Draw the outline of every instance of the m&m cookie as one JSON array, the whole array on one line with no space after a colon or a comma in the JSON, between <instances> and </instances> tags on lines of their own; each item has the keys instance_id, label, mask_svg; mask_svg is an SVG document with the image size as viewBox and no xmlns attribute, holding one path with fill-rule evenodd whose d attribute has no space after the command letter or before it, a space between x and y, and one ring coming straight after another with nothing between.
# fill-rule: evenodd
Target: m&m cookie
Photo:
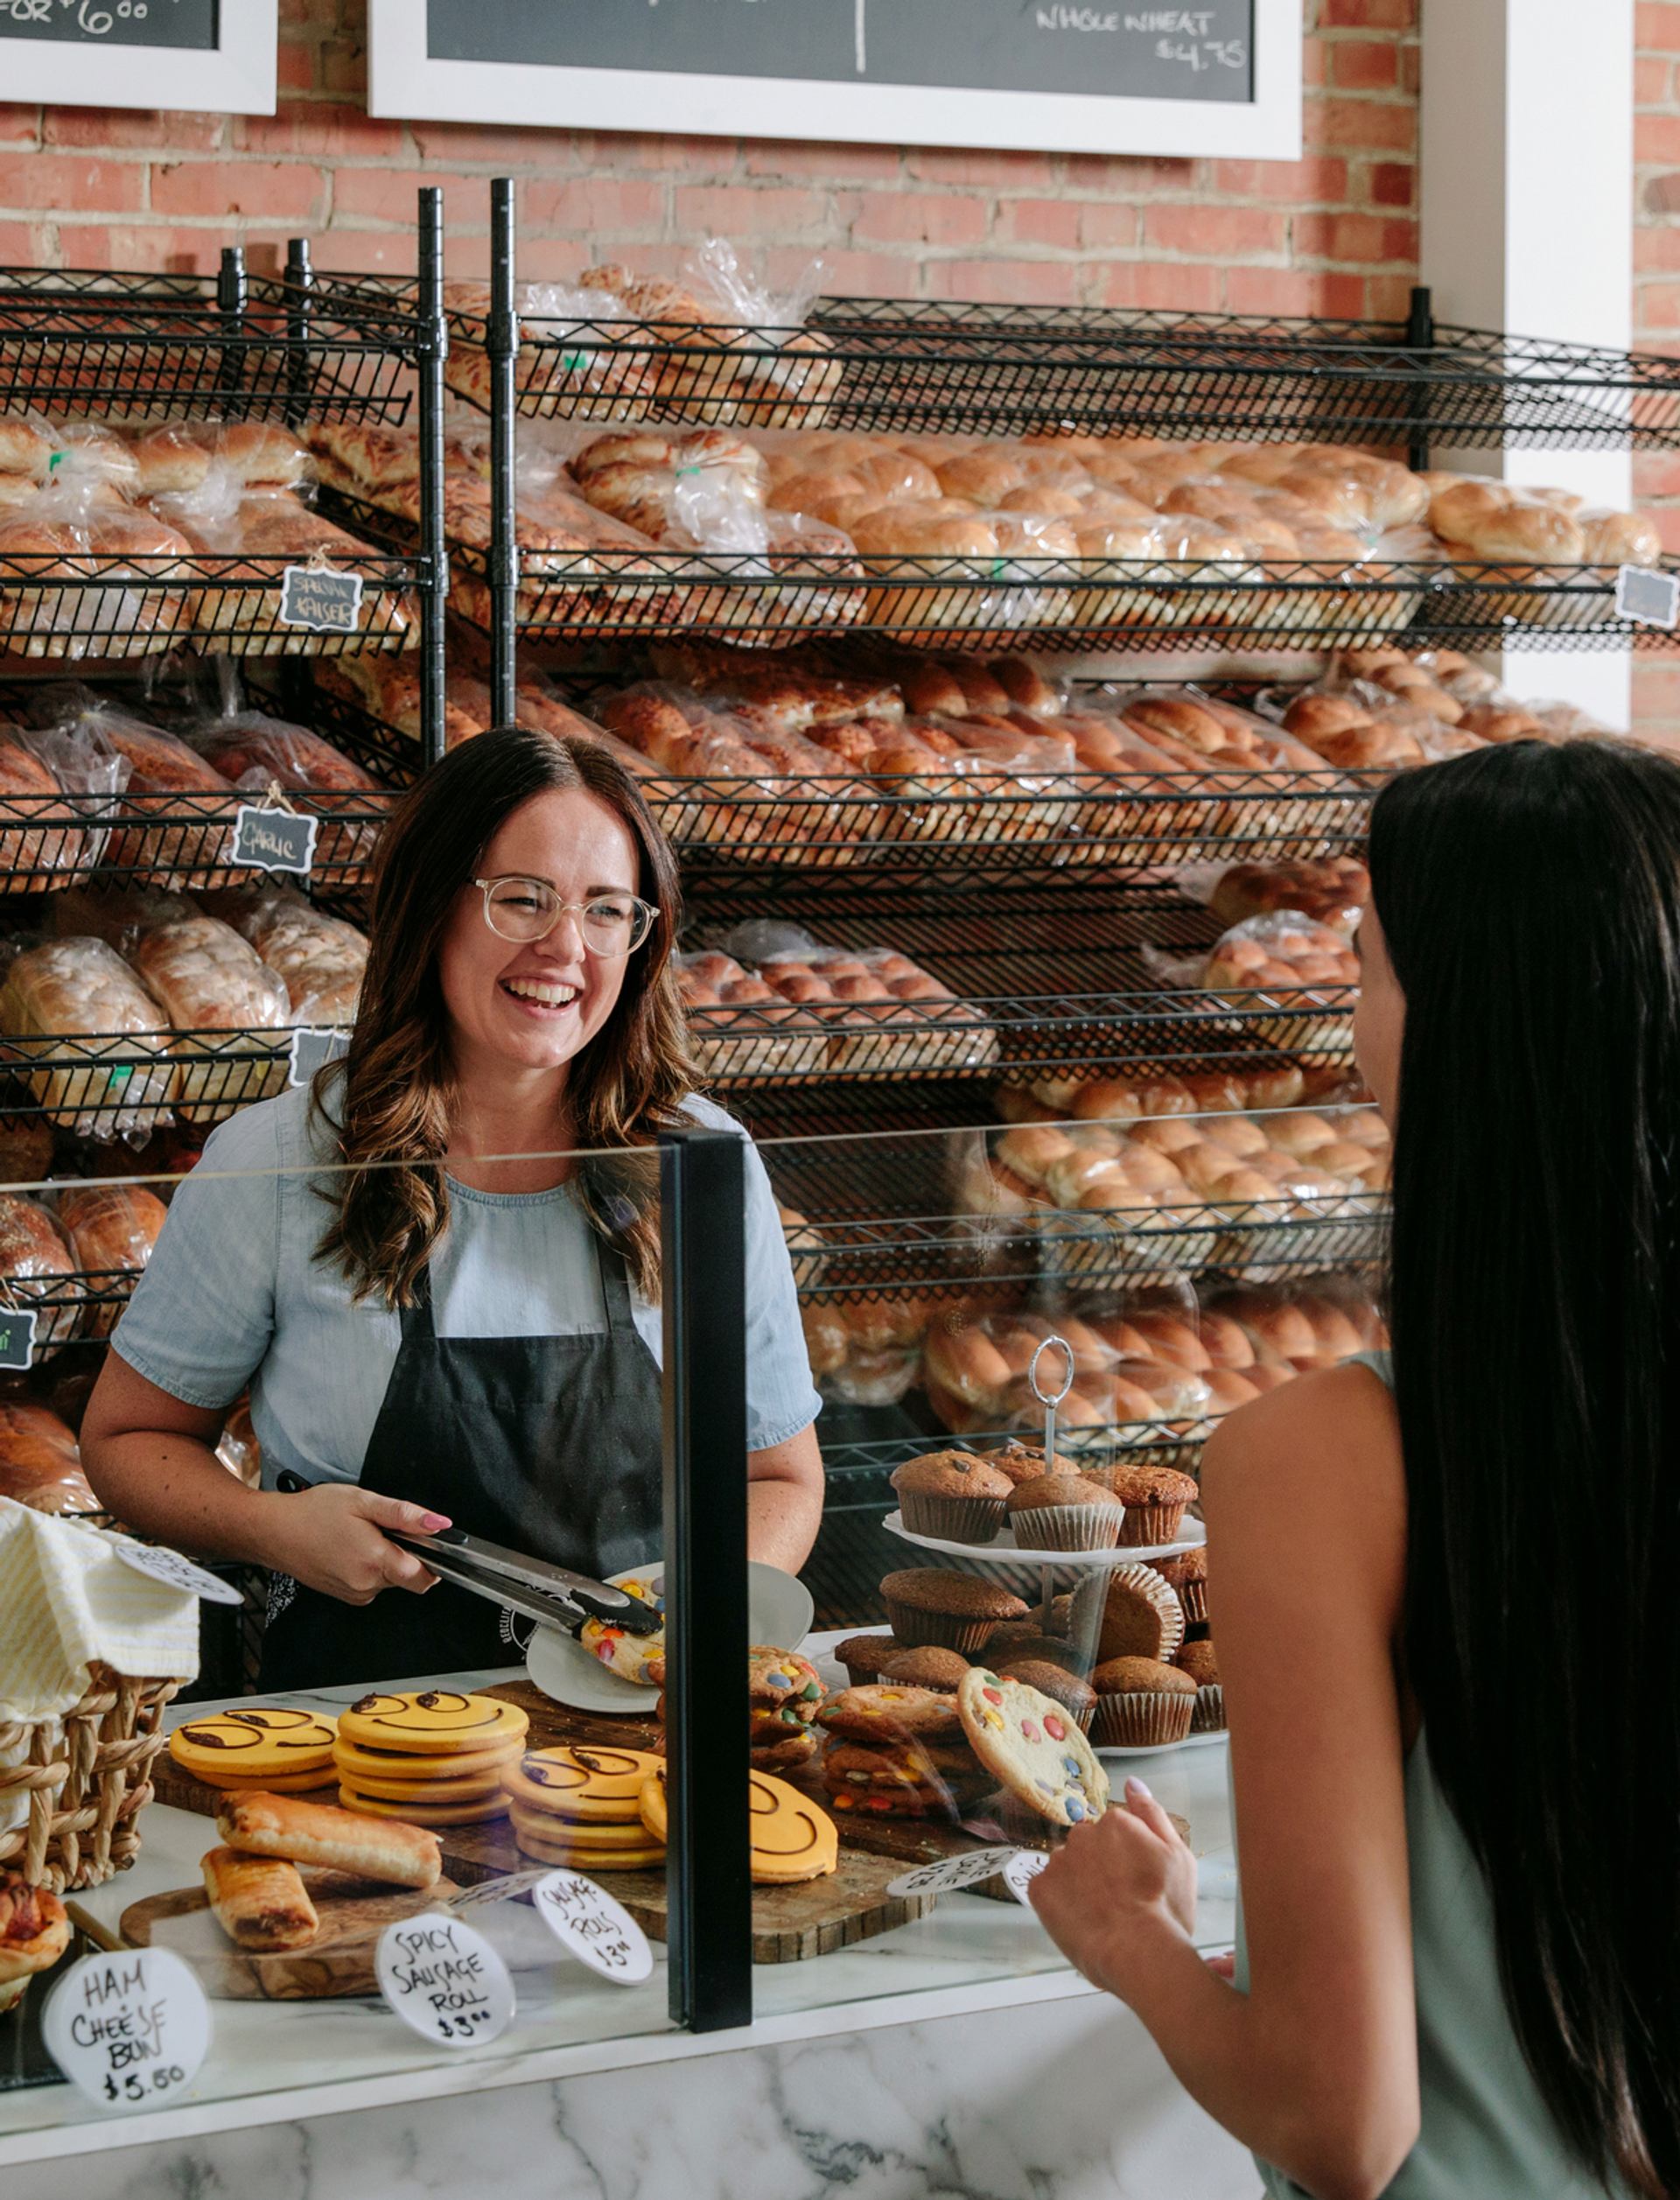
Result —
<instances>
[{"instance_id":1,"label":"m&m cookie","mask_svg":"<svg viewBox=\"0 0 1680 2200\"><path fill-rule=\"evenodd\" d=\"M611 1622L592 1618L584 1622L578 1635L580 1644L591 1656L626 1680L640 1686L663 1687L665 1673L665 1637L663 1627L649 1636L633 1635ZM665 1608L662 1579L626 1578L614 1586L662 1613Z\"/></svg>"},{"instance_id":2,"label":"m&m cookie","mask_svg":"<svg viewBox=\"0 0 1680 2200\"><path fill-rule=\"evenodd\" d=\"M819 1722L835 1734L877 1743L906 1734L929 1738L961 1735L961 1723L954 1697L912 1686L879 1683L848 1688L830 1699L818 1713Z\"/></svg>"},{"instance_id":3,"label":"m&m cookie","mask_svg":"<svg viewBox=\"0 0 1680 2200\"><path fill-rule=\"evenodd\" d=\"M1110 1795L1107 1776L1082 1730L1065 1707L1018 1681L977 1666L963 1679L956 1696L962 1726L978 1760L1012 1795L1052 1825L1073 1825L1104 1812Z\"/></svg>"},{"instance_id":4,"label":"m&m cookie","mask_svg":"<svg viewBox=\"0 0 1680 2200\"><path fill-rule=\"evenodd\" d=\"M169 1740L170 1755L183 1769L206 1783L221 1788L260 1788L273 1791L299 1791L328 1783L332 1776L335 1724L312 1712L288 1707L255 1706L190 1720L173 1732Z\"/></svg>"},{"instance_id":5,"label":"m&m cookie","mask_svg":"<svg viewBox=\"0 0 1680 2200\"><path fill-rule=\"evenodd\" d=\"M808 1722L823 1699L824 1688L814 1665L799 1655L770 1646L754 1645L749 1650L748 1696L754 1712L791 1710Z\"/></svg>"},{"instance_id":6,"label":"m&m cookie","mask_svg":"<svg viewBox=\"0 0 1680 2200\"><path fill-rule=\"evenodd\" d=\"M359 1748L428 1755L484 1750L494 1744L522 1740L529 1727L526 1713L511 1704L493 1698L447 1690L430 1690L416 1692L372 1692L358 1699L339 1717L338 1734L340 1740Z\"/></svg>"}]
</instances>

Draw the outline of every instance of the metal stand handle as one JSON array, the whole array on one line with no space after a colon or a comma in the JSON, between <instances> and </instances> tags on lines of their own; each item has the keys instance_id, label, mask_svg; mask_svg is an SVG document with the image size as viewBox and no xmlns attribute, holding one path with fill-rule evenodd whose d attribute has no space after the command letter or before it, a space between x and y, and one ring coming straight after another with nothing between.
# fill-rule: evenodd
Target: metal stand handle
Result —
<instances>
[{"instance_id":1,"label":"metal stand handle","mask_svg":"<svg viewBox=\"0 0 1680 2200\"><path fill-rule=\"evenodd\" d=\"M492 272L487 347L490 365L492 536L489 571L492 623L491 697L493 722L498 726L513 725L516 713L515 622L519 566L514 525L514 366L520 339L514 305L515 185L509 177L492 182Z\"/></svg>"}]
</instances>

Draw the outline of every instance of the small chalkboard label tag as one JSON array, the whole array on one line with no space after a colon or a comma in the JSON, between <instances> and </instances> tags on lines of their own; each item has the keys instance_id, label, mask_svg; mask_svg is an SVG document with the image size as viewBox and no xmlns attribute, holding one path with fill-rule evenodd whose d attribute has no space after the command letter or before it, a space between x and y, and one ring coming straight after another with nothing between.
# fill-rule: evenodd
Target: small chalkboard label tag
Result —
<instances>
[{"instance_id":1,"label":"small chalkboard label tag","mask_svg":"<svg viewBox=\"0 0 1680 2200\"><path fill-rule=\"evenodd\" d=\"M348 1044L348 1033L341 1029L298 1026L292 1031L288 1060L288 1082L294 1087L309 1084L318 1071L328 1062L342 1055Z\"/></svg>"},{"instance_id":2,"label":"small chalkboard label tag","mask_svg":"<svg viewBox=\"0 0 1680 2200\"><path fill-rule=\"evenodd\" d=\"M232 865L307 876L312 863L318 821L314 816L260 805L242 804L238 809Z\"/></svg>"},{"instance_id":3,"label":"small chalkboard label tag","mask_svg":"<svg viewBox=\"0 0 1680 2200\"><path fill-rule=\"evenodd\" d=\"M281 625L328 634L353 634L359 628L363 584L362 576L307 566L294 566L284 569L279 617Z\"/></svg>"},{"instance_id":4,"label":"small chalkboard label tag","mask_svg":"<svg viewBox=\"0 0 1680 2200\"><path fill-rule=\"evenodd\" d=\"M580 1872L555 1871L538 1881L532 1892L533 1907L567 1951L612 1982L627 1986L640 1983L652 1975L654 1956L642 1930L615 1899Z\"/></svg>"},{"instance_id":5,"label":"small chalkboard label tag","mask_svg":"<svg viewBox=\"0 0 1680 2200\"><path fill-rule=\"evenodd\" d=\"M378 1944L374 1963L380 1990L388 2006L418 2035L456 2050L495 2040L511 2023L517 2006L513 1981L501 1956L478 1930L460 1917L431 1910L387 1926Z\"/></svg>"},{"instance_id":6,"label":"small chalkboard label tag","mask_svg":"<svg viewBox=\"0 0 1680 2200\"><path fill-rule=\"evenodd\" d=\"M34 1312L0 1308L0 1370L27 1370L32 1364L38 1314Z\"/></svg>"},{"instance_id":7,"label":"small chalkboard label tag","mask_svg":"<svg viewBox=\"0 0 1680 2200\"><path fill-rule=\"evenodd\" d=\"M241 1591L171 1548L117 1540L113 1545L116 1557L132 1570L178 1590L183 1590L203 1601L237 1606L244 1601Z\"/></svg>"},{"instance_id":8,"label":"small chalkboard label tag","mask_svg":"<svg viewBox=\"0 0 1680 2200\"><path fill-rule=\"evenodd\" d=\"M1625 564L1620 568L1614 603L1618 615L1630 621L1671 630L1680 622L1680 577L1657 570Z\"/></svg>"},{"instance_id":9,"label":"small chalkboard label tag","mask_svg":"<svg viewBox=\"0 0 1680 2200\"><path fill-rule=\"evenodd\" d=\"M146 1949L91 1955L69 1966L53 1986L43 2016L43 2038L55 2063L84 2098L98 2109L127 2114L172 2103L191 2084L208 2053L213 2034L212 2014L201 1984L188 1964L169 1950Z\"/></svg>"}]
</instances>

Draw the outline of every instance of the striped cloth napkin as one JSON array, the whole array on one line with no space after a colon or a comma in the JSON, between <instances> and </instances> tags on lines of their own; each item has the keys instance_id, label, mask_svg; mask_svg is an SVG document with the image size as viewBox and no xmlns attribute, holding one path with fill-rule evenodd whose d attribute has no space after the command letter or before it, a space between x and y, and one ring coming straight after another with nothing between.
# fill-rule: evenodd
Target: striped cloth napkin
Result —
<instances>
[{"instance_id":1,"label":"striped cloth napkin","mask_svg":"<svg viewBox=\"0 0 1680 2200\"><path fill-rule=\"evenodd\" d=\"M90 1664L100 1661L126 1678L191 1680L199 1670L199 1607L194 1596L136 1573L116 1555L128 1538L0 1498L0 1722L52 1720L73 1706L88 1690Z\"/></svg>"}]
</instances>

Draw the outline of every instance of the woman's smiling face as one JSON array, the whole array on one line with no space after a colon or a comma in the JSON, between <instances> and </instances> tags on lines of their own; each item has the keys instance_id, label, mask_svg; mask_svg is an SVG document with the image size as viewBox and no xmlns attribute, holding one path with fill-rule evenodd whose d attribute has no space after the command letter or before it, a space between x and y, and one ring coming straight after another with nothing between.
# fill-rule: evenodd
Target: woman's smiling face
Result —
<instances>
[{"instance_id":1,"label":"woman's smiling face","mask_svg":"<svg viewBox=\"0 0 1680 2200\"><path fill-rule=\"evenodd\" d=\"M628 958L598 956L585 949L576 914L563 913L545 939L523 943L503 939L486 923L482 892L471 883L462 889L444 935L438 966L458 1074L558 1070L591 1042L608 1019L621 991ZM630 830L606 803L583 788L538 794L509 815L483 851L476 877L516 876L546 881L565 903L580 904L600 894L635 894L639 882L637 850Z\"/></svg>"}]
</instances>

